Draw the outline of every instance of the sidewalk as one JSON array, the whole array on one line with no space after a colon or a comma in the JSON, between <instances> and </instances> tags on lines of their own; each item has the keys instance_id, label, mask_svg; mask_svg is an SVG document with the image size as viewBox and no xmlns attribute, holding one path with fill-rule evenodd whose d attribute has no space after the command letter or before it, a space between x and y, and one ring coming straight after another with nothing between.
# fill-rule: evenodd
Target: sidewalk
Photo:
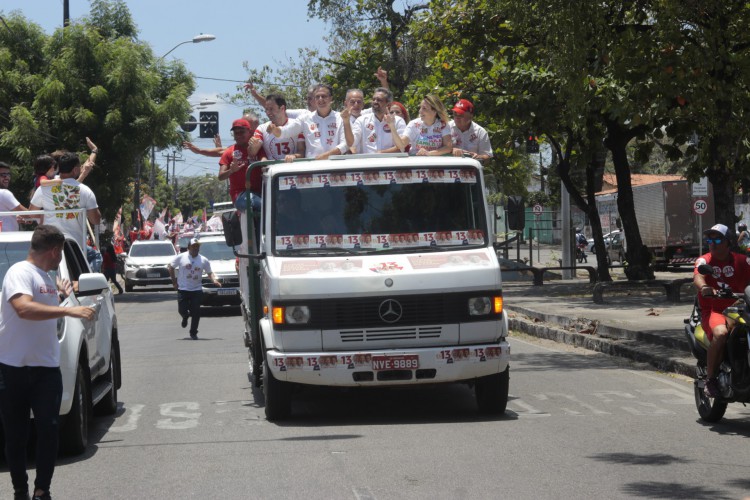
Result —
<instances>
[{"instance_id":1,"label":"sidewalk","mask_svg":"<svg viewBox=\"0 0 750 500\"><path fill-rule=\"evenodd\" d=\"M548 282L541 286L534 286L528 283L505 282L503 286L504 308L508 312L510 328L531 335L648 363L660 370L677 373L691 377L695 375L695 361L691 354L683 329L683 320L689 316L692 310L692 294L683 292L682 303L669 303L664 293L654 289L637 290L627 294L615 293L605 295L605 304L594 304L592 297L592 285L580 280Z\"/></svg>"}]
</instances>

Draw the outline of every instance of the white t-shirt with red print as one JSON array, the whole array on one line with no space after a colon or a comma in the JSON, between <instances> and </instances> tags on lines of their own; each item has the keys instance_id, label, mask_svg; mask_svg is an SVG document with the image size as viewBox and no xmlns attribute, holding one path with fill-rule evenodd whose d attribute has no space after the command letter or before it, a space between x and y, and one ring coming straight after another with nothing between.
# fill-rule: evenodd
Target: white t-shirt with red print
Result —
<instances>
[{"instance_id":1,"label":"white t-shirt with red print","mask_svg":"<svg viewBox=\"0 0 750 500\"><path fill-rule=\"evenodd\" d=\"M202 277L204 272L209 275L213 272L212 271L209 260L205 257L199 254L193 258L188 251L178 255L172 260L170 265L176 270L176 274L178 286L178 290L189 291L198 291L202 290Z\"/></svg>"},{"instance_id":2,"label":"white t-shirt with red print","mask_svg":"<svg viewBox=\"0 0 750 500\"><path fill-rule=\"evenodd\" d=\"M431 152L440 149L443 145L443 137L451 137L451 128L444 122L437 120L431 125L426 125L419 117L409 122L405 129L404 133L409 139L411 147L409 151L409 155L416 155L419 149L424 149Z\"/></svg>"}]
</instances>

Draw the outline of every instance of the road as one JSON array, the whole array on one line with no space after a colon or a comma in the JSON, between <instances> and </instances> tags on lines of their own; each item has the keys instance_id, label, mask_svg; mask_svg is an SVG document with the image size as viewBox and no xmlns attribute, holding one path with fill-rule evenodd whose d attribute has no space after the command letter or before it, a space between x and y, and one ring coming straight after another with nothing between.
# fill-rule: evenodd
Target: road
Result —
<instances>
[{"instance_id":1,"label":"road","mask_svg":"<svg viewBox=\"0 0 750 500\"><path fill-rule=\"evenodd\" d=\"M247 379L247 356L241 340L241 320L234 309L209 310L202 320L198 340L190 340L186 330L180 328L173 291L137 291L117 297L123 368L123 387L120 393L121 408L116 417L94 419L90 450L82 456L60 459L51 490L55 498L319 498L323 499L480 498L741 498L750 488L747 447L750 436L750 410L734 405L722 423L708 426L698 422L689 380L651 372L624 360L519 336L512 338L511 397L505 418L482 418L477 415L472 391L463 385L415 389L354 391L314 390L298 395L292 419L279 425L264 419L261 395L252 390ZM4 465L0 471L0 491L10 493L10 477Z\"/></svg>"}]
</instances>

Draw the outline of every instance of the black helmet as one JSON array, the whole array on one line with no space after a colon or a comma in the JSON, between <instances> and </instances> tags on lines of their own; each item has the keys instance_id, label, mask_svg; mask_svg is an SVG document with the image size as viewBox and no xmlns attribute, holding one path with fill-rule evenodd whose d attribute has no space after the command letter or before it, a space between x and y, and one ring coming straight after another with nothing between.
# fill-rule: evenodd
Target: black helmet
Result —
<instances>
[{"instance_id":1,"label":"black helmet","mask_svg":"<svg viewBox=\"0 0 750 500\"><path fill-rule=\"evenodd\" d=\"M742 222L738 224L738 230L742 231L747 230L747 225L744 223Z\"/></svg>"}]
</instances>

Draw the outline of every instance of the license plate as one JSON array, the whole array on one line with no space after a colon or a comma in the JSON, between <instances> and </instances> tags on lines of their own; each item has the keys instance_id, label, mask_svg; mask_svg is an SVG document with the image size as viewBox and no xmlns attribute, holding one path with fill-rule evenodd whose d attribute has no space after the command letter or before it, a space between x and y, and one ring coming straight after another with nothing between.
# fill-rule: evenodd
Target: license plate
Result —
<instances>
[{"instance_id":1,"label":"license plate","mask_svg":"<svg viewBox=\"0 0 750 500\"><path fill-rule=\"evenodd\" d=\"M372 371L407 369L415 369L419 368L419 355L398 355L396 356L372 356Z\"/></svg>"},{"instance_id":2,"label":"license plate","mask_svg":"<svg viewBox=\"0 0 750 500\"><path fill-rule=\"evenodd\" d=\"M237 291L238 290L232 289L220 289L222 288L218 289L218 295L236 295Z\"/></svg>"},{"instance_id":3,"label":"license plate","mask_svg":"<svg viewBox=\"0 0 750 500\"><path fill-rule=\"evenodd\" d=\"M159 278L160 276L160 274L158 273L147 273L147 278Z\"/></svg>"}]
</instances>

